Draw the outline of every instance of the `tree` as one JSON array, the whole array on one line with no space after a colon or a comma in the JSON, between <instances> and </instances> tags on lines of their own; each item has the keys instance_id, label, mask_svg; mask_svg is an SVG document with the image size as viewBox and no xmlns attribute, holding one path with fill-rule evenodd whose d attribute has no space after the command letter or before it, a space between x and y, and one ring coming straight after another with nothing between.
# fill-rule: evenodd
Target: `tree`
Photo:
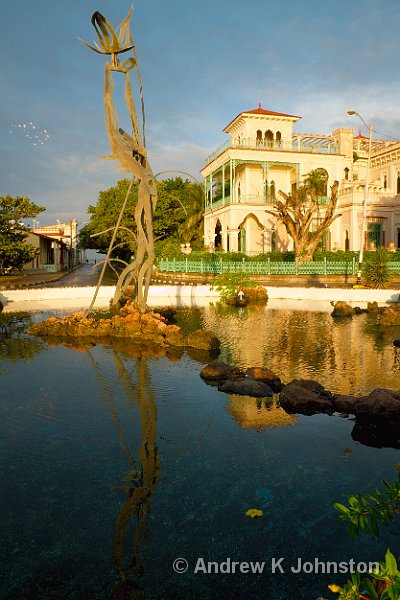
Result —
<instances>
[{"instance_id":1,"label":"tree","mask_svg":"<svg viewBox=\"0 0 400 600\"><path fill-rule=\"evenodd\" d=\"M33 218L46 209L32 202L26 197L13 197L7 195L4 197L0 197L0 274L4 274L13 269L21 269L28 262L32 260L37 255L37 250L29 244L25 243L28 231L22 219Z\"/></svg>"},{"instance_id":2,"label":"tree","mask_svg":"<svg viewBox=\"0 0 400 600\"><path fill-rule=\"evenodd\" d=\"M202 240L203 194L202 185L178 178L157 181L158 200L153 220L154 235L156 240L164 240L170 238L182 243ZM105 191L100 192L97 204L88 207L88 212L91 216L89 224L81 230L79 244L81 248L94 248L104 252L108 247L112 232L129 185L129 180L123 179L114 186ZM129 261L131 255L135 253L136 243L135 238L126 229L120 228L116 243L118 247L112 256ZM124 214L122 225L135 231L133 227L135 206L137 197L138 185L134 184L129 202ZM106 232L98 235L102 231Z\"/></svg>"},{"instance_id":3,"label":"tree","mask_svg":"<svg viewBox=\"0 0 400 600\"><path fill-rule=\"evenodd\" d=\"M331 196L322 209L319 204L320 197L326 195L327 179L327 172L323 169L316 169L307 174L302 184L289 195L281 191L278 193L283 197L283 201L276 199L273 205L273 209L265 211L272 215L285 226L288 233L293 238L296 260L311 260L314 252L322 240L323 236L335 219L339 217L335 212L337 204L338 184L336 180L331 188Z\"/></svg>"}]
</instances>

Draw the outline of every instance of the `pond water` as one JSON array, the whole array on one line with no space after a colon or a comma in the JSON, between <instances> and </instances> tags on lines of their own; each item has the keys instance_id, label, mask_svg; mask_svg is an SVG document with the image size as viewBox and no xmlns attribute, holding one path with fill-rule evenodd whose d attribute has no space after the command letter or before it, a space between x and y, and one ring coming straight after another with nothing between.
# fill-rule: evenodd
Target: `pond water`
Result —
<instances>
[{"instance_id":1,"label":"pond water","mask_svg":"<svg viewBox=\"0 0 400 600\"><path fill-rule=\"evenodd\" d=\"M388 546L399 556L399 537L386 530L379 539L362 536L351 541L332 504L345 501L350 493L362 493L395 476L400 450L370 447L352 439L353 421L336 415L290 416L270 401L224 394L200 380L199 373L207 357L195 353L145 354L126 344L72 348L52 346L23 334L31 316L7 314L0 323L0 371L1 529L0 598L9 600L142 599L302 599L333 598L326 585L345 581L345 574L291 572L299 561L381 561ZM222 359L239 366L268 366L286 382L296 377L316 379L333 392L362 394L379 386L400 388L400 356L391 343L399 331L381 331L367 315L336 323L328 313L268 309L223 309L213 307L178 310L178 322L188 331L201 327L212 328L222 341ZM205 562L224 563L228 560L265 563L262 573L203 573ZM173 563L178 558L188 561L187 573L175 573ZM253 520L244 514L251 508L263 509L264 517ZM284 573L273 573L273 559L280 560ZM38 321L49 315L34 313L31 318Z\"/></svg>"}]
</instances>

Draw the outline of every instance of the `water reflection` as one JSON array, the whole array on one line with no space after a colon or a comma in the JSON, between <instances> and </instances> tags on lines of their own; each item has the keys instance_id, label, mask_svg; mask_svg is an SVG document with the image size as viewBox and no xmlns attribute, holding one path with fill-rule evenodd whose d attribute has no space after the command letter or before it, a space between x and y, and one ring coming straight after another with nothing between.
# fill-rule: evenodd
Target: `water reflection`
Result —
<instances>
[{"instance_id":1,"label":"water reflection","mask_svg":"<svg viewBox=\"0 0 400 600\"><path fill-rule=\"evenodd\" d=\"M235 395L231 395L229 403L227 407L227 411L234 419L237 424L243 428L253 428L260 432L267 428L285 427L294 424L298 422L298 418L294 415L290 415L281 408L277 397L271 398L257 398Z\"/></svg>"},{"instance_id":2,"label":"water reflection","mask_svg":"<svg viewBox=\"0 0 400 600\"><path fill-rule=\"evenodd\" d=\"M11 361L25 360L30 361L39 352L45 348L45 344L39 339L34 340L30 337L24 334L26 330L32 322L31 314L26 312L18 313L4 313L0 314L0 359Z\"/></svg>"},{"instance_id":3,"label":"water reflection","mask_svg":"<svg viewBox=\"0 0 400 600\"><path fill-rule=\"evenodd\" d=\"M226 307L223 312L212 306L204 310L203 325L213 330L222 342L222 359L235 366L246 368L254 366L266 367L274 371L285 384L295 378L316 379L329 390L335 393L362 395L378 387L400 388L399 354L393 346L394 337L400 337L400 328L390 327L383 329L365 313L348 320L336 321L328 313L272 309L261 307L257 310L248 311L248 307L241 309L240 313L233 307Z\"/></svg>"},{"instance_id":4,"label":"water reflection","mask_svg":"<svg viewBox=\"0 0 400 600\"><path fill-rule=\"evenodd\" d=\"M113 355L119 383L126 399L130 405L137 404L139 409L141 432L140 446L137 459L133 455L130 446L133 442L133 435L126 432L119 417L115 391L108 378L103 376L101 368L95 359L92 352L87 351L109 408L119 441L129 463L129 468L125 476L116 488L124 491L127 496L119 511L115 525L114 558L118 579L109 600L136 600L142 597L142 589L139 582L144 573L143 561L144 541L147 520L150 512L151 502L160 472L160 459L156 443L157 427L157 410L146 358L135 346L129 354L134 356L134 362L127 366L122 354L114 349ZM130 532L133 526L134 533Z\"/></svg>"}]
</instances>

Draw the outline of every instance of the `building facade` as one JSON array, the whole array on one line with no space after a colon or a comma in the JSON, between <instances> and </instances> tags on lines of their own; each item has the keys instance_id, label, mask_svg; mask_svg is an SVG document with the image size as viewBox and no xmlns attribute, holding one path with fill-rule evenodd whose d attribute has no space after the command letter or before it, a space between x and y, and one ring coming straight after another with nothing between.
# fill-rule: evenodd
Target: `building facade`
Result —
<instances>
[{"instance_id":1,"label":"building facade","mask_svg":"<svg viewBox=\"0 0 400 600\"><path fill-rule=\"evenodd\" d=\"M66 223L57 222L56 224L52 225L38 227L38 226L32 228L30 231L57 243L53 247L63 248L63 255L57 263L62 267L56 270L70 269L79 263L79 255L77 249L77 220L74 219Z\"/></svg>"},{"instance_id":2,"label":"building facade","mask_svg":"<svg viewBox=\"0 0 400 600\"><path fill-rule=\"evenodd\" d=\"M25 269L34 270L45 270L49 272L57 272L62 271L68 268L69 254L70 256L69 249L65 243L61 240L50 237L43 234L30 231L27 236L25 241L36 249L37 253L36 257L31 261L23 266Z\"/></svg>"},{"instance_id":3,"label":"building facade","mask_svg":"<svg viewBox=\"0 0 400 600\"><path fill-rule=\"evenodd\" d=\"M320 198L314 226L322 216L334 181L340 182L337 211L340 216L332 224L324 239L325 250L360 250L363 204L369 139L359 134L355 136L352 128L340 128L327 135L296 133L292 129L301 117L267 110L259 105L256 109L240 113L223 131L229 136L225 143L208 157L201 172L205 181L204 243L210 250L239 251L249 254L259 254L273 250L290 250L294 245L284 226L265 211L271 208L280 191L289 194L303 181L305 175L316 169L325 169L328 179L327 188ZM374 140L372 144L370 183L368 187L367 226L364 242L365 248L382 245L400 248L400 141Z\"/></svg>"}]
</instances>

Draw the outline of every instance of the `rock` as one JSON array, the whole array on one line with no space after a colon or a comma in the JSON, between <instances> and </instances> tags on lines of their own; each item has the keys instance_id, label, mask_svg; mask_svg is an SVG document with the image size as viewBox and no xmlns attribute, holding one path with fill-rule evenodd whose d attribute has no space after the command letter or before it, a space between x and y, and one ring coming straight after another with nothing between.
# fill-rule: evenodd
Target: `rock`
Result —
<instances>
[{"instance_id":1,"label":"rock","mask_svg":"<svg viewBox=\"0 0 400 600\"><path fill-rule=\"evenodd\" d=\"M4 307L0 299L0 314L2 312Z\"/></svg>"},{"instance_id":2,"label":"rock","mask_svg":"<svg viewBox=\"0 0 400 600\"><path fill-rule=\"evenodd\" d=\"M369 310L361 308L357 306L354 309L354 314L359 315L365 313L369 312L367 311Z\"/></svg>"},{"instance_id":3,"label":"rock","mask_svg":"<svg viewBox=\"0 0 400 600\"><path fill-rule=\"evenodd\" d=\"M370 313L377 314L379 310L379 307L377 302L375 301L373 302L367 302L367 312Z\"/></svg>"},{"instance_id":4,"label":"rock","mask_svg":"<svg viewBox=\"0 0 400 600\"><path fill-rule=\"evenodd\" d=\"M208 331L204 330L196 330L188 335L185 341L185 346L201 350L206 350L212 352L218 352L220 347L220 342L213 332Z\"/></svg>"},{"instance_id":5,"label":"rock","mask_svg":"<svg viewBox=\"0 0 400 600\"><path fill-rule=\"evenodd\" d=\"M354 408L357 398L352 396L342 395L338 394L333 397L334 408L337 412L354 414Z\"/></svg>"},{"instance_id":6,"label":"rock","mask_svg":"<svg viewBox=\"0 0 400 600\"><path fill-rule=\"evenodd\" d=\"M166 318L158 313L149 311L142 313L134 302L128 302L111 318L102 318L96 319L84 316L83 312L78 312L63 318L52 317L41 323L33 325L28 333L48 338L59 338L63 340L72 338L77 339L100 340L105 341L116 338L128 340L138 346L147 347L183 347L188 346L199 349L214 352L219 350L219 341L212 332L202 331L195 332L186 338L179 327L173 324L167 324Z\"/></svg>"},{"instance_id":7,"label":"rock","mask_svg":"<svg viewBox=\"0 0 400 600\"><path fill-rule=\"evenodd\" d=\"M248 304L266 304L268 301L268 296L266 288L263 286L259 286L254 288L246 287L242 288L244 295L244 301Z\"/></svg>"},{"instance_id":8,"label":"rock","mask_svg":"<svg viewBox=\"0 0 400 600\"><path fill-rule=\"evenodd\" d=\"M333 318L334 317L341 318L352 317L354 313L354 308L345 302L341 301L339 301L335 303L334 308L331 314Z\"/></svg>"},{"instance_id":9,"label":"rock","mask_svg":"<svg viewBox=\"0 0 400 600\"><path fill-rule=\"evenodd\" d=\"M257 381L249 377L245 378L225 381L218 385L218 390L223 392L254 397L268 397L274 394L273 390L266 384L260 381Z\"/></svg>"},{"instance_id":10,"label":"rock","mask_svg":"<svg viewBox=\"0 0 400 600\"><path fill-rule=\"evenodd\" d=\"M400 310L396 307L386 307L382 308L379 312L379 324L384 326L399 325L400 323Z\"/></svg>"},{"instance_id":11,"label":"rock","mask_svg":"<svg viewBox=\"0 0 400 600\"><path fill-rule=\"evenodd\" d=\"M377 417L382 418L396 418L400 419L400 392L394 390L378 388L371 392L368 396L357 398L354 404L354 413L357 417L362 416L367 416L371 418Z\"/></svg>"},{"instance_id":12,"label":"rock","mask_svg":"<svg viewBox=\"0 0 400 600\"><path fill-rule=\"evenodd\" d=\"M266 368L262 367L251 367L246 371L246 375L252 378L257 381L260 381L267 384L273 391L277 393L281 391L284 386L283 385L280 378L270 370Z\"/></svg>"},{"instance_id":13,"label":"rock","mask_svg":"<svg viewBox=\"0 0 400 600\"><path fill-rule=\"evenodd\" d=\"M221 381L226 380L233 377L237 371L235 368L221 361L214 361L204 366L200 374L203 379L210 381Z\"/></svg>"},{"instance_id":14,"label":"rock","mask_svg":"<svg viewBox=\"0 0 400 600\"><path fill-rule=\"evenodd\" d=\"M400 347L400 339L394 339L393 341L393 345L396 347Z\"/></svg>"},{"instance_id":15,"label":"rock","mask_svg":"<svg viewBox=\"0 0 400 600\"><path fill-rule=\"evenodd\" d=\"M331 414L334 412L333 395L316 381L308 380L294 380L284 387L280 393L280 404L286 411L290 413L313 414L317 412L324 412Z\"/></svg>"}]
</instances>

